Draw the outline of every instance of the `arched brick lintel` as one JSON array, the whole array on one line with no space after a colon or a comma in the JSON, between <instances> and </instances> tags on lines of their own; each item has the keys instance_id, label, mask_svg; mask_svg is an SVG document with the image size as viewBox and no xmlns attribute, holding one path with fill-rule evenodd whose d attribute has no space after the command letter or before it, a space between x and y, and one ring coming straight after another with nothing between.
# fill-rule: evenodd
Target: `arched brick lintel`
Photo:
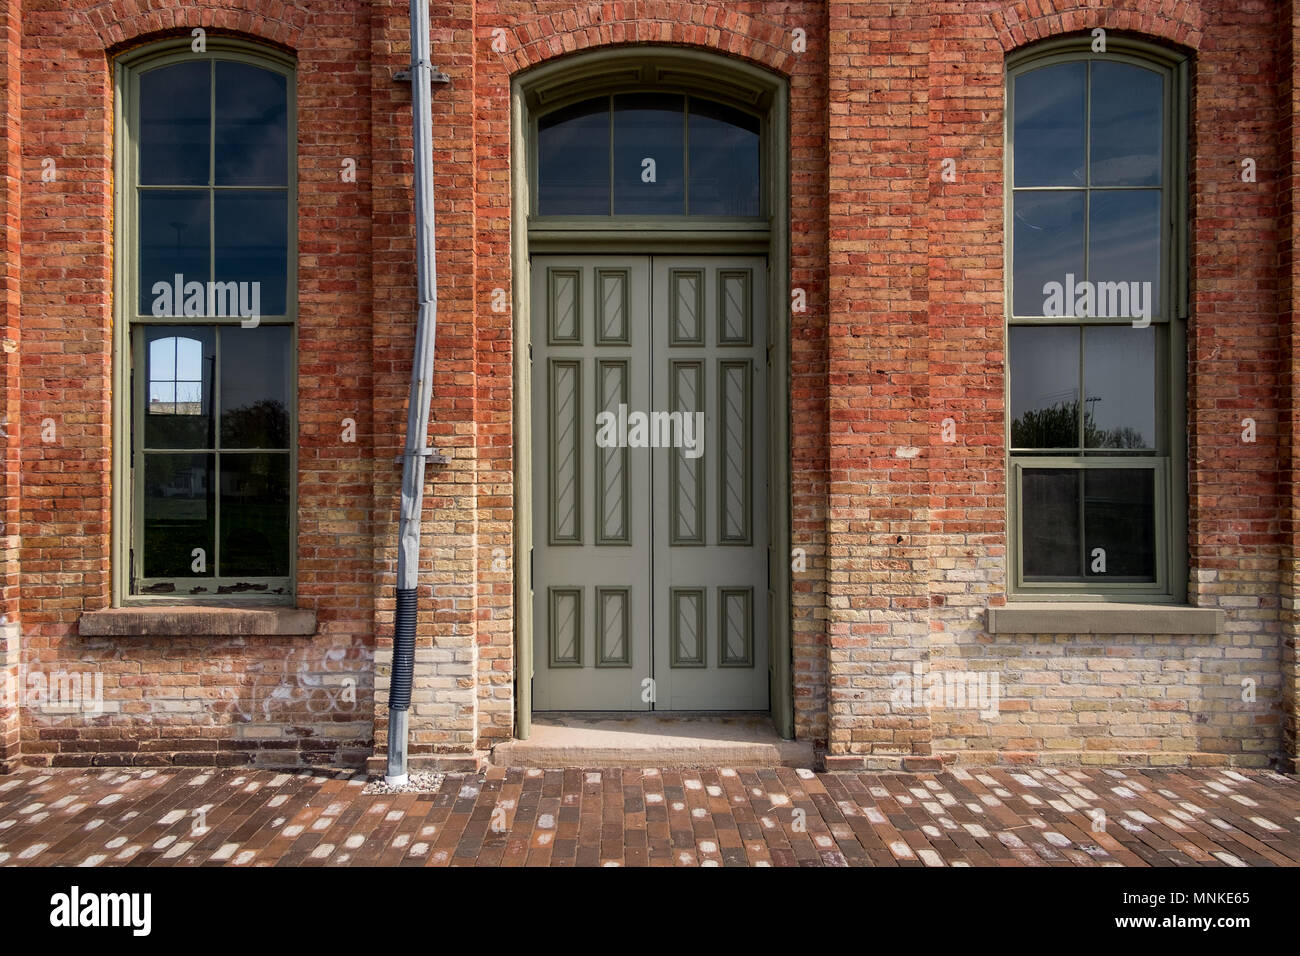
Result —
<instances>
[{"instance_id":1,"label":"arched brick lintel","mask_svg":"<svg viewBox=\"0 0 1300 956\"><path fill-rule=\"evenodd\" d=\"M262 39L290 49L298 48L311 16L307 4L272 0L212 0L208 2L180 2L163 8L151 7L148 0L103 0L84 6L82 15L106 50L120 50L143 41L187 34L196 27Z\"/></svg>"},{"instance_id":2,"label":"arched brick lintel","mask_svg":"<svg viewBox=\"0 0 1300 956\"><path fill-rule=\"evenodd\" d=\"M1055 6L1052 13L1032 14L1023 0L989 14L989 20L1004 53L1038 41L1100 27L1110 31L1123 31L1177 44L1192 50L1199 49L1203 38L1204 20L1199 3L1194 0L1177 0L1172 6L1165 0L1121 0L1114 6L1096 6L1092 0L1043 0L1038 4Z\"/></svg>"},{"instance_id":3,"label":"arched brick lintel","mask_svg":"<svg viewBox=\"0 0 1300 956\"><path fill-rule=\"evenodd\" d=\"M799 56L792 51L793 25L722 10L715 4L683 2L646 3L637 18L625 16L622 3L595 4L548 16L541 16L500 28L505 30L509 48L501 55L511 75L567 54L621 45L642 44L686 46L737 57L789 77ZM479 39L491 43L491 34Z\"/></svg>"}]
</instances>

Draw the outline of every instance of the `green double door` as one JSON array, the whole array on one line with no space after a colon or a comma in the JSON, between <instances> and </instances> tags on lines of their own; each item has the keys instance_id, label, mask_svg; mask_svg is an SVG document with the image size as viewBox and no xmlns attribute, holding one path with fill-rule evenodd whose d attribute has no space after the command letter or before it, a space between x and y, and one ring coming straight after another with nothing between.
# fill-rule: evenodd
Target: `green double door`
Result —
<instances>
[{"instance_id":1,"label":"green double door","mask_svg":"<svg viewBox=\"0 0 1300 956\"><path fill-rule=\"evenodd\" d=\"M535 710L768 710L769 654L766 260L760 257L539 256L532 259L533 568L534 705Z\"/></svg>"}]
</instances>

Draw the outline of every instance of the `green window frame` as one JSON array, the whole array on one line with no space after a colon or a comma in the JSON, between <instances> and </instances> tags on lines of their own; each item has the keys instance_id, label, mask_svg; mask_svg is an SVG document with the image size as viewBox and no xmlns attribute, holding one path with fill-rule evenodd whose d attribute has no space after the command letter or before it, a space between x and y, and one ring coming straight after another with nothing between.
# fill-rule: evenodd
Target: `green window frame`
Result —
<instances>
[{"instance_id":1,"label":"green window frame","mask_svg":"<svg viewBox=\"0 0 1300 956\"><path fill-rule=\"evenodd\" d=\"M297 161L295 61L279 51L235 39L208 37L203 52L193 50L190 39L161 42L119 57L115 64L116 149L115 166L113 604L244 602L291 604L294 598L297 530Z\"/></svg>"},{"instance_id":2,"label":"green window frame","mask_svg":"<svg viewBox=\"0 0 1300 956\"><path fill-rule=\"evenodd\" d=\"M1008 492L1008 594L1016 600L1182 603L1186 600L1186 324L1188 312L1186 257L1187 61L1169 50L1137 39L1108 35L1105 52L1093 52L1091 36L1039 43L1006 59L1005 183L1006 457Z\"/></svg>"}]
</instances>

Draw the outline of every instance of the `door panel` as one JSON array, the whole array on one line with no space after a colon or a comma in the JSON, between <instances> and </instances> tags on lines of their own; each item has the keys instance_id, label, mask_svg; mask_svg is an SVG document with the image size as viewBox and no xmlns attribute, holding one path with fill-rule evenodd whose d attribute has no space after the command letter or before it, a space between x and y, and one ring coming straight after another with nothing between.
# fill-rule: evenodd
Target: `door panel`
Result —
<instances>
[{"instance_id":1,"label":"door panel","mask_svg":"<svg viewBox=\"0 0 1300 956\"><path fill-rule=\"evenodd\" d=\"M538 256L532 260L533 341L534 707L538 710L768 710L768 622L765 259L752 257L672 257ZM617 428L600 432L602 411Z\"/></svg>"},{"instance_id":2,"label":"door panel","mask_svg":"<svg viewBox=\"0 0 1300 956\"><path fill-rule=\"evenodd\" d=\"M534 708L540 710L646 710L651 703L642 700L642 680L650 676L651 553L649 449L596 446L596 416L599 411L649 407L649 259L644 257L537 257L532 260L533 342L533 509L535 517L533 569L534 645Z\"/></svg>"},{"instance_id":3,"label":"door panel","mask_svg":"<svg viewBox=\"0 0 1300 956\"><path fill-rule=\"evenodd\" d=\"M765 260L761 258L657 257L653 258L652 390L659 407L686 414L704 413L703 445L693 451L678 446L657 451L651 463L654 477L653 562L656 710L766 710L768 706L767 546Z\"/></svg>"}]
</instances>

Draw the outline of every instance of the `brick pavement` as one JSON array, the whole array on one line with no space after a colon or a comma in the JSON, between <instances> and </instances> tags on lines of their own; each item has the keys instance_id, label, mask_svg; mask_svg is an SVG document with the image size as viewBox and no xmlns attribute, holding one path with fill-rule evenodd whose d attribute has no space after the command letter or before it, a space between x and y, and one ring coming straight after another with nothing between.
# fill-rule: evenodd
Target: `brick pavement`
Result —
<instances>
[{"instance_id":1,"label":"brick pavement","mask_svg":"<svg viewBox=\"0 0 1300 956\"><path fill-rule=\"evenodd\" d=\"M365 794L365 776L347 773L222 770L27 770L0 778L0 865L147 866L597 866L1300 866L1300 780L1268 772L1216 770L1157 771L1006 769L917 774L814 773L795 769L607 770L510 769L446 775L436 793Z\"/></svg>"}]
</instances>

